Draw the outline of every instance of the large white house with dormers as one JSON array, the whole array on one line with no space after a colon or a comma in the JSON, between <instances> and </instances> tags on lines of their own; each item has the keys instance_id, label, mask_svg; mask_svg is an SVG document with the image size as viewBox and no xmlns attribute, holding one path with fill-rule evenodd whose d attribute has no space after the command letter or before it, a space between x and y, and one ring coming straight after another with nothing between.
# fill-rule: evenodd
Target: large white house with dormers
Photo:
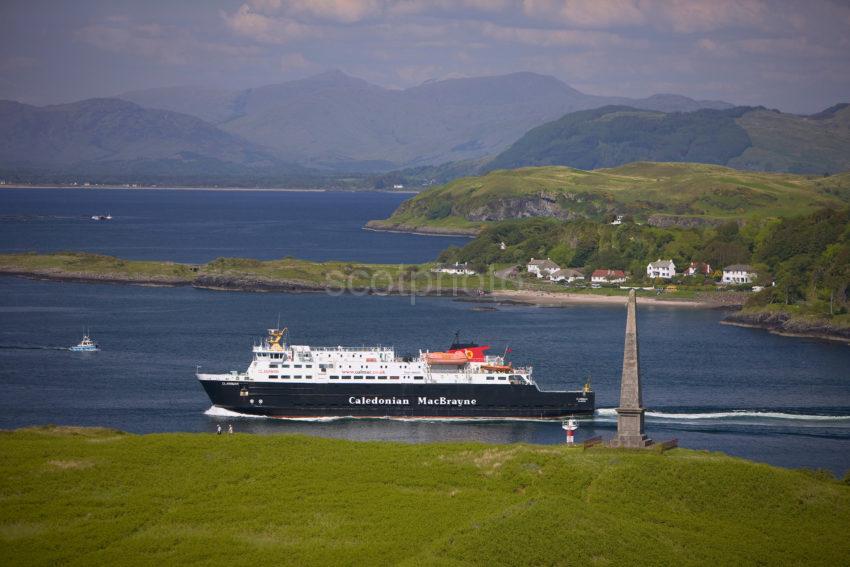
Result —
<instances>
[{"instance_id":1,"label":"large white house with dormers","mask_svg":"<svg viewBox=\"0 0 850 567\"><path fill-rule=\"evenodd\" d=\"M646 273L648 278L653 278L672 279L676 274L676 268L674 262L671 260L664 260L658 259L657 261L648 263Z\"/></svg>"},{"instance_id":2,"label":"large white house with dormers","mask_svg":"<svg viewBox=\"0 0 850 567\"><path fill-rule=\"evenodd\" d=\"M527 270L529 274L533 274L537 276L537 278L547 278L553 273L560 269L560 267L549 259L543 260L532 258L527 265Z\"/></svg>"},{"instance_id":3,"label":"large white house with dormers","mask_svg":"<svg viewBox=\"0 0 850 567\"><path fill-rule=\"evenodd\" d=\"M756 279L757 275L751 266L742 264L736 264L734 265L726 266L723 270L722 283L727 284L747 284L751 283Z\"/></svg>"}]
</instances>

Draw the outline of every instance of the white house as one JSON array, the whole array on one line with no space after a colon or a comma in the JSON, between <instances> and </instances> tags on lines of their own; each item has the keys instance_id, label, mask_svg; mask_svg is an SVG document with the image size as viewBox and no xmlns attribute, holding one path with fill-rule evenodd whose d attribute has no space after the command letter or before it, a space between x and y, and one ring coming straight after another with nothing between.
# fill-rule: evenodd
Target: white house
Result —
<instances>
[{"instance_id":1,"label":"white house","mask_svg":"<svg viewBox=\"0 0 850 567\"><path fill-rule=\"evenodd\" d=\"M584 275L582 271L578 269L568 268L553 271L549 276L550 281L559 282L571 283L578 280L584 280Z\"/></svg>"},{"instance_id":2,"label":"white house","mask_svg":"<svg viewBox=\"0 0 850 567\"><path fill-rule=\"evenodd\" d=\"M601 269L596 269L591 276L591 282L599 284L618 283L625 283L627 278L625 272L621 270Z\"/></svg>"},{"instance_id":3,"label":"white house","mask_svg":"<svg viewBox=\"0 0 850 567\"><path fill-rule=\"evenodd\" d=\"M674 262L671 260L664 260L658 259L657 261L649 263L646 271L647 277L654 278L670 279L676 275Z\"/></svg>"},{"instance_id":4,"label":"white house","mask_svg":"<svg viewBox=\"0 0 850 567\"><path fill-rule=\"evenodd\" d=\"M616 215L615 219L609 224L617 226L622 224L624 215Z\"/></svg>"},{"instance_id":5,"label":"white house","mask_svg":"<svg viewBox=\"0 0 850 567\"><path fill-rule=\"evenodd\" d=\"M535 260L533 257L527 265L527 269L528 273L536 275L539 278L549 277L550 274L560 269L558 265L547 258L546 260Z\"/></svg>"},{"instance_id":6,"label":"white house","mask_svg":"<svg viewBox=\"0 0 850 567\"><path fill-rule=\"evenodd\" d=\"M467 263L460 263L456 262L453 264L442 264L432 269L432 272L453 274L454 275L474 275L477 273L469 267Z\"/></svg>"},{"instance_id":7,"label":"white house","mask_svg":"<svg viewBox=\"0 0 850 567\"><path fill-rule=\"evenodd\" d=\"M743 284L752 283L757 275L751 266L742 264L729 265L723 269L722 283L727 284Z\"/></svg>"}]
</instances>

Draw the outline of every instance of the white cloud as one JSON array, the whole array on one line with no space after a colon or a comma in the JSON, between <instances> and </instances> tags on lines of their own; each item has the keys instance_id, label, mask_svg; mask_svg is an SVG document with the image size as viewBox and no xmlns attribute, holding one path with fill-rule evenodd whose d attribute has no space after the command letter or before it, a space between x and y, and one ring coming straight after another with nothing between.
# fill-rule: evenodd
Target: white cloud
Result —
<instances>
[{"instance_id":1,"label":"white cloud","mask_svg":"<svg viewBox=\"0 0 850 567\"><path fill-rule=\"evenodd\" d=\"M547 19L554 18L559 21L576 27L591 28L625 27L641 25L646 22L646 15L640 6L638 0L523 0L522 4L523 12L532 18Z\"/></svg>"},{"instance_id":2,"label":"white cloud","mask_svg":"<svg viewBox=\"0 0 850 567\"><path fill-rule=\"evenodd\" d=\"M221 13L222 17L228 27L239 36L246 37L262 43L284 44L293 41L320 36L322 32L315 26L304 24L290 18L279 16L269 16L259 13L247 4L243 4L234 14Z\"/></svg>"}]
</instances>

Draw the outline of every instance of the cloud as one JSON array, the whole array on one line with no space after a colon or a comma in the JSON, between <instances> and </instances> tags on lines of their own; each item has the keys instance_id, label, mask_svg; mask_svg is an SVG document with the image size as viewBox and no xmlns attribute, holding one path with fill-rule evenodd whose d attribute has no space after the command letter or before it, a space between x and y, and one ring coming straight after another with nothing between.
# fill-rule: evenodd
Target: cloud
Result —
<instances>
[{"instance_id":1,"label":"cloud","mask_svg":"<svg viewBox=\"0 0 850 567\"><path fill-rule=\"evenodd\" d=\"M712 0L706 1L684 0L522 0L523 13L532 18L554 21L573 27L594 29L647 27L672 30L677 33L693 33L728 28L759 27L777 17L776 10L771 8L764 0Z\"/></svg>"},{"instance_id":2,"label":"cloud","mask_svg":"<svg viewBox=\"0 0 850 567\"><path fill-rule=\"evenodd\" d=\"M256 41L265 43L282 44L294 41L321 36L321 30L317 27L301 23L293 19L277 16L269 16L259 13L247 4L243 4L235 13L229 14L222 12L221 15L229 29L238 35L252 39Z\"/></svg>"},{"instance_id":3,"label":"cloud","mask_svg":"<svg viewBox=\"0 0 850 567\"><path fill-rule=\"evenodd\" d=\"M663 22L671 27L673 31L681 33L702 32L727 28L762 28L773 19L771 8L763 0L717 0L698 2L687 0L646 0L645 7L655 15L658 21Z\"/></svg>"},{"instance_id":4,"label":"cloud","mask_svg":"<svg viewBox=\"0 0 850 567\"><path fill-rule=\"evenodd\" d=\"M311 15L320 18L346 23L356 22L367 18L376 16L382 12L384 7L379 0L294 0L286 4L292 12Z\"/></svg>"},{"instance_id":5,"label":"cloud","mask_svg":"<svg viewBox=\"0 0 850 567\"><path fill-rule=\"evenodd\" d=\"M481 30L484 36L501 41L508 41L540 46L598 46L644 48L649 44L646 40L627 39L616 34L607 32L583 30L507 27L486 23L481 26Z\"/></svg>"},{"instance_id":6,"label":"cloud","mask_svg":"<svg viewBox=\"0 0 850 567\"><path fill-rule=\"evenodd\" d=\"M285 14L294 18L313 18L326 21L348 24L385 17L446 13L456 14L457 10L470 10L478 12L499 12L509 8L515 3L510 0L287 0L248 0L248 4L254 11L267 15Z\"/></svg>"},{"instance_id":7,"label":"cloud","mask_svg":"<svg viewBox=\"0 0 850 567\"><path fill-rule=\"evenodd\" d=\"M255 47L207 41L195 38L182 29L153 23L133 24L126 20L120 21L110 20L103 23L90 25L79 29L74 32L75 39L103 50L119 53L128 53L154 59L167 65L188 65L200 57L211 54L235 57L250 57L258 55L259 51Z\"/></svg>"},{"instance_id":8,"label":"cloud","mask_svg":"<svg viewBox=\"0 0 850 567\"><path fill-rule=\"evenodd\" d=\"M522 3L523 12L529 17L541 19L549 19L554 18L561 22L578 27L593 28L627 27L645 24L647 19L644 9L639 6L639 0L525 0Z\"/></svg>"}]
</instances>

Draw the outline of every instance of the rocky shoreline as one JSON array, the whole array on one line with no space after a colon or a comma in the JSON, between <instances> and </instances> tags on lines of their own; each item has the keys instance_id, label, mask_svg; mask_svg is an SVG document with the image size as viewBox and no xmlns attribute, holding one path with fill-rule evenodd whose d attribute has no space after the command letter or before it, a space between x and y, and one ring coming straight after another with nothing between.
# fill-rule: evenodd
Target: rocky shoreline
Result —
<instances>
[{"instance_id":1,"label":"rocky shoreline","mask_svg":"<svg viewBox=\"0 0 850 567\"><path fill-rule=\"evenodd\" d=\"M450 236L473 237L477 235L481 230L473 228L468 229L458 228L450 228L423 226L412 226L401 224L388 223L387 221L374 220L368 222L363 229L379 232L389 232L415 234L431 236Z\"/></svg>"},{"instance_id":2,"label":"rocky shoreline","mask_svg":"<svg viewBox=\"0 0 850 567\"><path fill-rule=\"evenodd\" d=\"M785 336L807 338L844 342L850 344L850 327L837 327L827 320L823 319L813 319L798 317L794 317L787 313L779 312L753 312L741 311L727 316L720 322L724 324L748 328L762 329L775 334Z\"/></svg>"}]
</instances>

